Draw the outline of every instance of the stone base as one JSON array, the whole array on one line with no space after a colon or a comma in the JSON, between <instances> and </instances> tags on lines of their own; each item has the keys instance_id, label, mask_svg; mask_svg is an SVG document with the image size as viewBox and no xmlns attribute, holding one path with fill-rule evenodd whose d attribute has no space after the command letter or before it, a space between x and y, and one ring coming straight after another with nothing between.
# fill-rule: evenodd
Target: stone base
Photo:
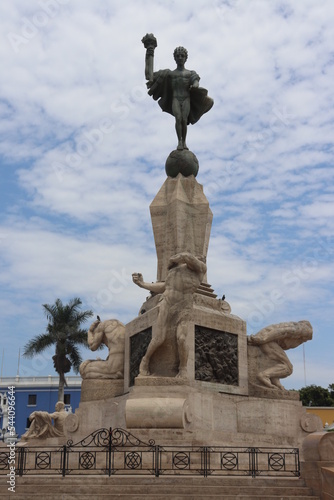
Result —
<instances>
[{"instance_id":1,"label":"stone base","mask_svg":"<svg viewBox=\"0 0 334 500\"><path fill-rule=\"evenodd\" d=\"M125 429L146 442L151 439L162 445L177 445L256 446L297 447L301 450L304 439L311 433L322 429L322 421L307 413L299 400L259 398L246 395L219 392L213 383L211 387L200 381L187 381L170 377L136 377L134 386L130 387L128 393L115 397L93 401L81 402L75 414L69 416L65 422L66 439L70 439L76 443L98 429L112 427Z\"/></svg>"},{"instance_id":2,"label":"stone base","mask_svg":"<svg viewBox=\"0 0 334 500\"><path fill-rule=\"evenodd\" d=\"M284 446L301 448L303 440L315 430L321 429L322 425L320 420L314 421L311 426L305 425L307 414L300 401L279 399L268 399L215 392L202 387L194 382L182 385L173 385L165 383L167 378L162 378L159 386L159 377L138 377L135 381L135 386L131 388L125 406L126 425L128 430L145 441L148 437L164 444L187 444L237 446ZM155 384L146 385L149 380Z\"/></svg>"},{"instance_id":3,"label":"stone base","mask_svg":"<svg viewBox=\"0 0 334 500\"><path fill-rule=\"evenodd\" d=\"M124 394L124 379L83 379L81 389L81 402L93 401L111 398L117 396Z\"/></svg>"},{"instance_id":4,"label":"stone base","mask_svg":"<svg viewBox=\"0 0 334 500\"><path fill-rule=\"evenodd\" d=\"M272 399L290 400L299 401L299 393L296 391L290 390L292 391L277 389L273 389L258 385L258 384L249 383L249 395L261 398Z\"/></svg>"},{"instance_id":5,"label":"stone base","mask_svg":"<svg viewBox=\"0 0 334 500\"><path fill-rule=\"evenodd\" d=\"M139 376L135 378L135 386L138 387L164 386L174 387L175 386L183 386L188 384L188 380L183 378L169 377L145 376Z\"/></svg>"},{"instance_id":6,"label":"stone base","mask_svg":"<svg viewBox=\"0 0 334 500\"><path fill-rule=\"evenodd\" d=\"M29 446L38 447L36 446L43 448L49 446L60 446L65 445L68 439L67 435L63 436L50 438L37 439L39 438L34 438L27 440L19 440L16 444L17 447L31 447Z\"/></svg>"},{"instance_id":7,"label":"stone base","mask_svg":"<svg viewBox=\"0 0 334 500\"><path fill-rule=\"evenodd\" d=\"M183 383L216 392L223 392L233 394L248 394L247 357L247 348L246 325L240 318L225 311L222 306L223 301L195 293L192 318L188 323L187 343L188 355L187 372ZM133 386L136 379L136 385L156 385L156 378L160 379L159 385L179 386L181 380L177 378L179 363L176 334L175 329L170 330L165 340L153 354L150 361L150 370L151 376L138 378L140 362L152 337L159 334L157 330L157 317L159 312L158 295L148 300L149 305L142 314L126 325L125 351L124 387L126 392Z\"/></svg>"}]
</instances>

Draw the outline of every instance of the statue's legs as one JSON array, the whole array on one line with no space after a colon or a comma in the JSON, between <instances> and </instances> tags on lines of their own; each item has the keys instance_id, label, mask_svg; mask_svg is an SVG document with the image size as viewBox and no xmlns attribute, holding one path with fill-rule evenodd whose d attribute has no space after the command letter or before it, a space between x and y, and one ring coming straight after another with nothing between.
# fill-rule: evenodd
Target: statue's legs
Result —
<instances>
[{"instance_id":1,"label":"statue's legs","mask_svg":"<svg viewBox=\"0 0 334 500\"><path fill-rule=\"evenodd\" d=\"M185 142L187 133L187 122L190 110L190 100L191 99L187 98L180 102L177 98L174 98L172 104L172 111L175 118L175 126L176 132L178 139L178 144L177 149L179 150L188 149Z\"/></svg>"},{"instance_id":2,"label":"statue's legs","mask_svg":"<svg viewBox=\"0 0 334 500\"><path fill-rule=\"evenodd\" d=\"M182 116L182 124L181 122L182 131L183 149L189 150L186 144L187 128L187 124L188 118L190 111L190 100L188 97L182 104L181 108Z\"/></svg>"},{"instance_id":3,"label":"statue's legs","mask_svg":"<svg viewBox=\"0 0 334 500\"><path fill-rule=\"evenodd\" d=\"M155 331L155 334L148 346L147 350L140 364L139 371L139 375L145 376L149 376L150 374L149 366L151 357L154 353L161 345L165 340L168 326L168 306L165 300L161 300L159 310Z\"/></svg>"},{"instance_id":4,"label":"statue's legs","mask_svg":"<svg viewBox=\"0 0 334 500\"><path fill-rule=\"evenodd\" d=\"M176 377L181 378L187 377L187 372L188 350L187 342L188 328L188 321L181 321L177 327L177 334L176 332L179 360L179 371Z\"/></svg>"},{"instance_id":5,"label":"statue's legs","mask_svg":"<svg viewBox=\"0 0 334 500\"><path fill-rule=\"evenodd\" d=\"M283 387L280 383L279 379L284 378L292 374L293 370L293 367L288 357L283 349L275 342L270 342L260 346L263 352L272 360L277 362L278 364L259 373L257 377L264 385L271 388L276 387L282 389Z\"/></svg>"}]
</instances>

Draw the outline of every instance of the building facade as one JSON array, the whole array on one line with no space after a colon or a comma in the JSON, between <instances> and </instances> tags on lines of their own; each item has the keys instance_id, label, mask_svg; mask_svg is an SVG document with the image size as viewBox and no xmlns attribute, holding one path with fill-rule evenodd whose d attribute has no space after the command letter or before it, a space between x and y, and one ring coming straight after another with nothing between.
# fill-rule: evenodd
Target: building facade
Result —
<instances>
[{"instance_id":1,"label":"building facade","mask_svg":"<svg viewBox=\"0 0 334 500\"><path fill-rule=\"evenodd\" d=\"M308 412L306 413L314 414L320 417L322 421L323 425L326 429L330 427L333 428L334 422L334 407L307 407L306 411Z\"/></svg>"}]
</instances>

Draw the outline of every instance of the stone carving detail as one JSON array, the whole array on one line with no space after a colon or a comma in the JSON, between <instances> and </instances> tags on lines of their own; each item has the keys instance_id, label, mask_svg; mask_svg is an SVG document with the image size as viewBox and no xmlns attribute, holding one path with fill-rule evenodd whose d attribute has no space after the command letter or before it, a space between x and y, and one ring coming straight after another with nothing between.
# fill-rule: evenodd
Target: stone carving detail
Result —
<instances>
[{"instance_id":1,"label":"stone carving detail","mask_svg":"<svg viewBox=\"0 0 334 500\"><path fill-rule=\"evenodd\" d=\"M178 141L177 150L188 150L186 143L187 127L189 123L193 124L197 122L203 114L210 110L213 105L213 100L209 97L206 89L199 87L200 76L194 71L187 70L184 66L188 56L187 50L183 47L177 47L174 52L174 57L177 67L174 71L167 69L153 72L154 62L154 51L157 46L157 41L153 34L148 34L141 40L146 48L145 69L145 76L147 80L148 93L157 101L162 110L171 114L175 117L175 125Z\"/></svg>"},{"instance_id":2,"label":"stone carving detail","mask_svg":"<svg viewBox=\"0 0 334 500\"><path fill-rule=\"evenodd\" d=\"M318 431L322 431L322 423L319 416L305 413L301 418L300 423L301 427L305 432L312 433Z\"/></svg>"},{"instance_id":3,"label":"stone carving detail","mask_svg":"<svg viewBox=\"0 0 334 500\"><path fill-rule=\"evenodd\" d=\"M81 376L85 379L89 378L92 379L96 378L101 379L121 379L124 375L124 338L125 326L119 321L114 319L104 321L96 320L90 327L88 333L88 344L91 350L95 351L103 344L107 346L109 350L108 356L105 361L100 359L94 360L86 360L81 364L79 369Z\"/></svg>"},{"instance_id":4,"label":"stone carving detail","mask_svg":"<svg viewBox=\"0 0 334 500\"><path fill-rule=\"evenodd\" d=\"M248 337L248 345L258 346L267 357L274 362L274 365L264 370L257 373L257 379L262 386L272 389L276 389L285 390L278 379L284 378L292 374L293 367L286 354L285 350L297 347L306 341L312 339L313 330L311 324L307 321L301 321L297 322L287 322L271 325L261 330L256 334Z\"/></svg>"},{"instance_id":5,"label":"stone carving detail","mask_svg":"<svg viewBox=\"0 0 334 500\"><path fill-rule=\"evenodd\" d=\"M179 361L179 369L177 377L187 377L187 372L188 350L187 342L188 324L192 321L193 301L193 295L201 283L206 270L206 264L203 262L204 258L198 258L187 252L183 252L175 255L169 259L168 272L165 282L145 283L141 274L137 273L133 273L133 281L139 286L152 292L162 294L159 303L159 311L156 323L155 332L140 365L140 375L146 376L150 375L150 359L157 349L171 336L176 334L176 338Z\"/></svg>"},{"instance_id":6,"label":"stone carving detail","mask_svg":"<svg viewBox=\"0 0 334 500\"><path fill-rule=\"evenodd\" d=\"M238 339L237 335L225 332L207 328L196 325L195 328L195 376L196 380L232 385L238 385Z\"/></svg>"},{"instance_id":7,"label":"stone carving detail","mask_svg":"<svg viewBox=\"0 0 334 500\"><path fill-rule=\"evenodd\" d=\"M74 432L78 429L79 425L79 419L77 415L73 413L70 413L66 419L64 425L65 432L66 431L70 432Z\"/></svg>"},{"instance_id":8,"label":"stone carving detail","mask_svg":"<svg viewBox=\"0 0 334 500\"><path fill-rule=\"evenodd\" d=\"M151 327L130 337L130 381L129 385L133 387L135 378L138 376L140 363L145 354L148 346L151 341L152 337L152 327Z\"/></svg>"},{"instance_id":9,"label":"stone carving detail","mask_svg":"<svg viewBox=\"0 0 334 500\"><path fill-rule=\"evenodd\" d=\"M64 422L69 414L65 409L65 405L61 400L55 404L55 413L49 413L45 411L34 411L29 417L31 424L27 432L23 434L21 438L23 441L35 438L41 439L64 436Z\"/></svg>"}]
</instances>

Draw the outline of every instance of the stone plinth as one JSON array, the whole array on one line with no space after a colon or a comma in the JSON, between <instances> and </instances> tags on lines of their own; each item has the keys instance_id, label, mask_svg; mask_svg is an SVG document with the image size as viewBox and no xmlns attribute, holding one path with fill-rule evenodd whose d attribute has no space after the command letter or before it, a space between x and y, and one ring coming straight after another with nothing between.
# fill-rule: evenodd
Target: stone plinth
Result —
<instances>
[{"instance_id":1,"label":"stone plinth","mask_svg":"<svg viewBox=\"0 0 334 500\"><path fill-rule=\"evenodd\" d=\"M125 407L127 429L141 439L146 440L151 439L168 444L232 446L257 446L297 447L301 449L303 441L310 433L304 425L306 410L299 401L290 400L257 398L242 395L217 392L205 386L200 386L194 381L174 384L172 378L162 377L138 377L130 389Z\"/></svg>"},{"instance_id":2,"label":"stone plinth","mask_svg":"<svg viewBox=\"0 0 334 500\"><path fill-rule=\"evenodd\" d=\"M102 400L121 395L124 393L124 379L118 379L115 380L111 379L83 379L81 389L81 402Z\"/></svg>"},{"instance_id":3,"label":"stone plinth","mask_svg":"<svg viewBox=\"0 0 334 500\"><path fill-rule=\"evenodd\" d=\"M235 394L248 394L247 352L246 323L236 316L225 312L221 307L221 301L207 297L199 296L199 300L194 300L192 321L188 321L188 333L187 337L188 357L186 383L192 382L199 387L204 387L211 391ZM124 383L125 391L132 387L139 372L139 364L152 337L158 334L156 322L159 311L158 300L155 296L152 300L154 305L151 309L147 306L147 312L143 313L126 325L125 346L125 362ZM161 346L156 350L151 359L150 368L152 377L169 377L171 385L180 383L176 377L179 363L177 348L176 331L171 330L169 335ZM148 381L151 377L145 377Z\"/></svg>"},{"instance_id":4,"label":"stone plinth","mask_svg":"<svg viewBox=\"0 0 334 500\"><path fill-rule=\"evenodd\" d=\"M185 177L180 174L175 178L168 177L150 206L151 216L158 262L157 267L157 281L164 281L167 274L167 265L170 257L180 252L188 252L196 256L202 255L206 257L208 249L212 220L212 213L207 200L203 191L203 186L198 183L193 175ZM202 281L206 282L206 275Z\"/></svg>"}]
</instances>

